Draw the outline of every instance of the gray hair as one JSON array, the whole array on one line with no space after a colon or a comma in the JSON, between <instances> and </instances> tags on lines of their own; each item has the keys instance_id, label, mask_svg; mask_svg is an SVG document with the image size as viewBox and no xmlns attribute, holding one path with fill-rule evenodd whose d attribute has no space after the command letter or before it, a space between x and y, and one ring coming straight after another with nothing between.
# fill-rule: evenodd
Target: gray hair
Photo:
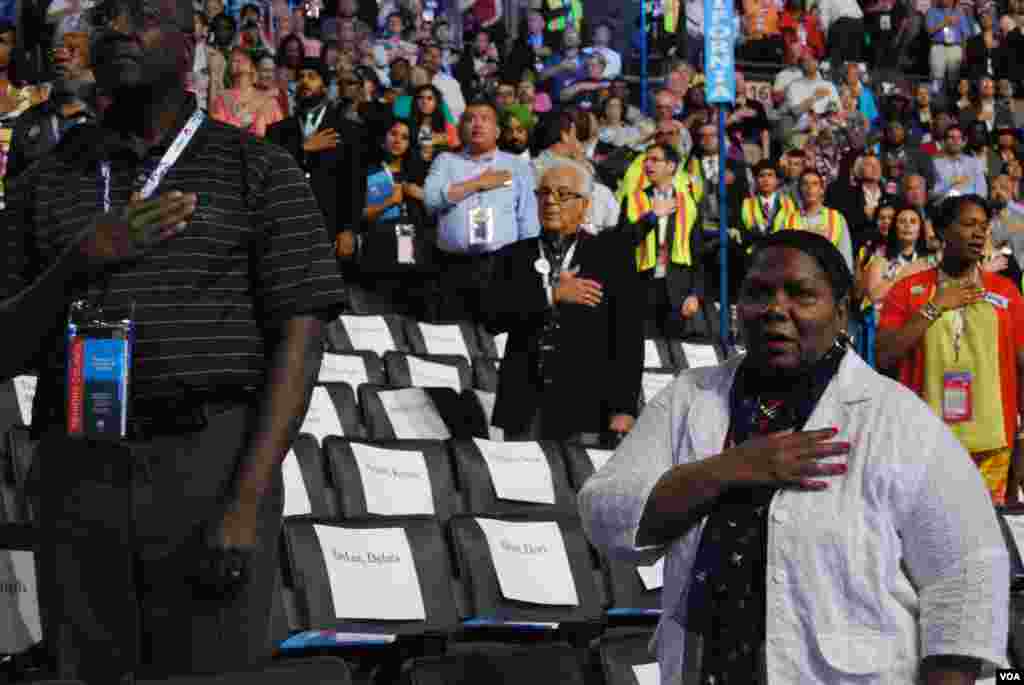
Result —
<instances>
[{"instance_id":1,"label":"gray hair","mask_svg":"<svg viewBox=\"0 0 1024 685\"><path fill-rule=\"evenodd\" d=\"M586 166L574 160L567 158L550 154L543 154L533 162L536 181L538 185L545 174L552 170L564 167L574 169L578 174L581 180L581 192L589 197L593 194L595 182L593 174L590 169Z\"/></svg>"}]
</instances>

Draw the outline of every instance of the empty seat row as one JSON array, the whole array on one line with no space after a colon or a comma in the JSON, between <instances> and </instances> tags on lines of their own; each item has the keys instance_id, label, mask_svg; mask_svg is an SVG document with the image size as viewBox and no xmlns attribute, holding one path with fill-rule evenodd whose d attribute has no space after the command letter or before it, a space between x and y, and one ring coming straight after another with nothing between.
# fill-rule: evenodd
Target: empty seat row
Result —
<instances>
[{"instance_id":1,"label":"empty seat row","mask_svg":"<svg viewBox=\"0 0 1024 685\"><path fill-rule=\"evenodd\" d=\"M507 334L493 336L481 326L466 321L443 324L435 324L415 321L398 315L342 315L327 326L326 343L329 351L340 352L371 351L380 355L392 351L421 354L460 355L466 358L478 357L499 359L503 357Z\"/></svg>"}]
</instances>

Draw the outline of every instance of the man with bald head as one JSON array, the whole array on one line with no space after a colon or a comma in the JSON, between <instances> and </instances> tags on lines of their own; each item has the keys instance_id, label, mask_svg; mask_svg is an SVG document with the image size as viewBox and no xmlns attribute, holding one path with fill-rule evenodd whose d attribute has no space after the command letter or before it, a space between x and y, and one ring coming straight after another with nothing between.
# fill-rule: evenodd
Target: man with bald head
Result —
<instances>
[{"instance_id":1,"label":"man with bald head","mask_svg":"<svg viewBox=\"0 0 1024 685\"><path fill-rule=\"evenodd\" d=\"M587 169L572 161L559 159L542 174L537 191L542 236L508 245L497 253L494 282L485 294L486 326L494 333L509 332L506 355L501 366L497 400L492 421L511 440L563 440L596 433L608 442L631 429L637 412L642 368L642 340L641 309L638 305L639 279L632 260L632 243L624 232L610 231L594 236L580 229L587 215L594 182Z\"/></svg>"},{"instance_id":2,"label":"man with bald head","mask_svg":"<svg viewBox=\"0 0 1024 685\"><path fill-rule=\"evenodd\" d=\"M279 562L278 541L283 504L282 463L300 427L320 365L323 320L335 317L345 292L322 215L302 171L286 151L208 118L184 86L192 65L193 14L190 0L104 0L93 11L93 61L97 85L111 100L98 123L72 127L54 152L27 169L12 187L0 225L6 261L0 292L2 298L49 272L79 235L105 225L126 226L102 251L116 253L125 243L138 245L130 261L106 261L72 279L49 303L51 324L31 365L40 372L31 426L39 443L29 480L43 542L39 551L40 595L44 597L44 633L60 677L99 685L188 673L211 673L255 666L272 654L270 614ZM68 344L68 314L82 311L89 321L133 322L134 334L121 338L131 352L111 358ZM74 384L76 373L90 358L104 381L122 365L131 387L120 381L116 413L98 389ZM96 333L92 342L102 350L109 341ZM172 239L154 245L154 238L178 231Z\"/></svg>"}]
</instances>

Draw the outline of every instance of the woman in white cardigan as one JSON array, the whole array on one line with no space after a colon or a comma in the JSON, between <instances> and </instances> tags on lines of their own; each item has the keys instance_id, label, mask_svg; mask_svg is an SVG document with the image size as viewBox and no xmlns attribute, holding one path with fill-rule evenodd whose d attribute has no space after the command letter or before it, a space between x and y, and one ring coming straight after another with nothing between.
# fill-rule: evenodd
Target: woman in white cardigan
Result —
<instances>
[{"instance_id":1,"label":"woman in white cardigan","mask_svg":"<svg viewBox=\"0 0 1024 685\"><path fill-rule=\"evenodd\" d=\"M590 539L611 556L650 563L666 554L663 614L654 641L664 685L755 683L774 685L893 685L971 683L1005 663L1008 622L1008 555L981 478L966 453L943 423L909 390L871 370L845 343L852 277L839 252L822 236L797 230L773 233L757 250L737 302L749 353L719 366L688 370L649 403L637 424L609 462L585 484L580 495L581 514Z\"/></svg>"}]
</instances>

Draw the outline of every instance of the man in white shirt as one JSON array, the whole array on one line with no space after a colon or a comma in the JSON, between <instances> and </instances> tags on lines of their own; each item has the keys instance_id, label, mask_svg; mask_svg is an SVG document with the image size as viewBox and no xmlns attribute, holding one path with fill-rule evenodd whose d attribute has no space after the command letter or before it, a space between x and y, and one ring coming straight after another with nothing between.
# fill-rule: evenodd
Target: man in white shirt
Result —
<instances>
[{"instance_id":1,"label":"man in white shirt","mask_svg":"<svg viewBox=\"0 0 1024 685\"><path fill-rule=\"evenodd\" d=\"M805 52L800 62L804 77L791 82L785 92L784 113L791 118L791 124L801 129L809 126L813 118L821 118L840 108L839 94L834 84L820 77L817 59Z\"/></svg>"},{"instance_id":2,"label":"man in white shirt","mask_svg":"<svg viewBox=\"0 0 1024 685\"><path fill-rule=\"evenodd\" d=\"M862 60L861 50L865 30L862 10L857 0L818 0L817 5L819 18L828 38L828 57L831 65L836 69L841 64L849 62L858 62Z\"/></svg>"},{"instance_id":3,"label":"man in white shirt","mask_svg":"<svg viewBox=\"0 0 1024 685\"><path fill-rule=\"evenodd\" d=\"M443 64L442 49L435 42L424 47L420 65L431 75L431 82L441 93L454 119L460 120L466 106L464 97L459 82L454 78L444 73L442 68Z\"/></svg>"},{"instance_id":4,"label":"man in white shirt","mask_svg":"<svg viewBox=\"0 0 1024 685\"><path fill-rule=\"evenodd\" d=\"M777 74L772 86L772 98L777 108L784 102L786 90L790 84L803 77L803 72L800 66L800 60L802 49L791 29L783 30L784 44L784 62L787 66Z\"/></svg>"}]
</instances>

